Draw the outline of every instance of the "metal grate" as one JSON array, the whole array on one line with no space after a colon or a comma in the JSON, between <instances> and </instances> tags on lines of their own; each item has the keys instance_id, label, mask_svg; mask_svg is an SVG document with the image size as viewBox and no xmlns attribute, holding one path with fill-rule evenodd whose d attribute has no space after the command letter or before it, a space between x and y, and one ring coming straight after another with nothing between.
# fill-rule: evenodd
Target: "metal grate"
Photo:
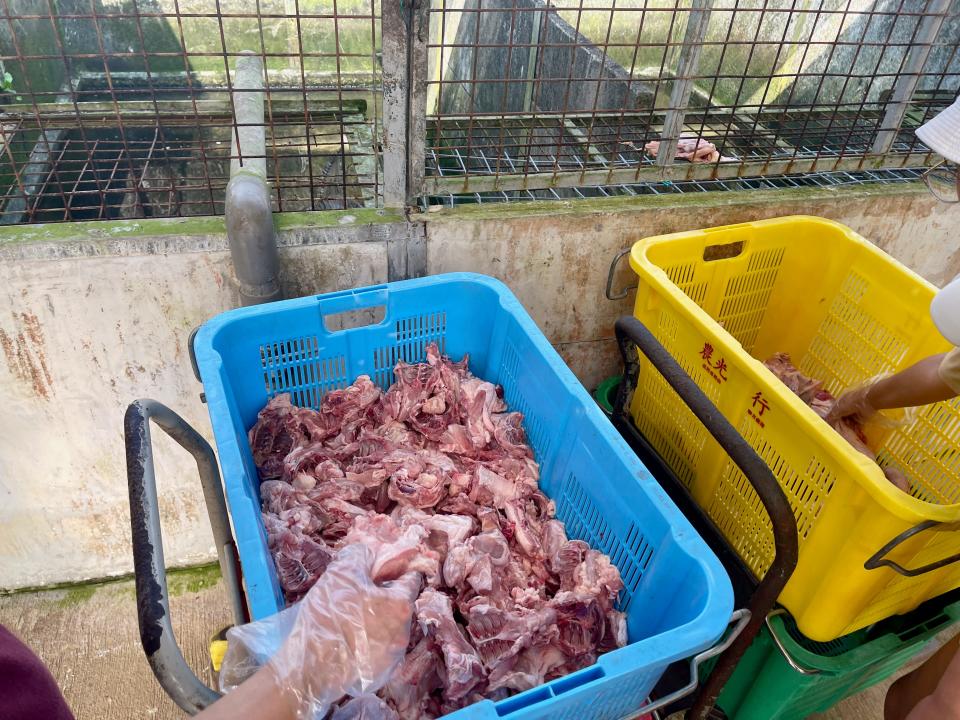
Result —
<instances>
[{"instance_id":1,"label":"metal grate","mask_svg":"<svg viewBox=\"0 0 960 720\"><path fill-rule=\"evenodd\" d=\"M936 159L914 136L916 127L955 99L960 89L960 0L437 0L388 6L390 22L382 27L380 0L0 0L0 224L221 214L231 165L264 159L277 212L506 199L598 196L767 187L778 177L799 184L896 181L884 172L925 167ZM244 149L235 112L239 99L252 90L238 83L236 64L249 51L263 64L266 149L261 155ZM697 163L676 154L677 141L713 143L717 152ZM392 40L381 62L382 33Z\"/></svg>"},{"instance_id":2,"label":"metal grate","mask_svg":"<svg viewBox=\"0 0 960 720\"><path fill-rule=\"evenodd\" d=\"M73 220L221 214L232 159L242 164L264 157L276 211L315 210L375 206L380 202L377 145L380 121L380 14L376 0L0 0L0 224ZM235 118L235 100L249 89L237 87L236 64L245 53L260 57L263 68L265 155L244 150Z\"/></svg>"},{"instance_id":3,"label":"metal grate","mask_svg":"<svg viewBox=\"0 0 960 720\"><path fill-rule=\"evenodd\" d=\"M806 187L830 187L856 185L912 183L919 180L922 169L892 169L858 172L841 171L767 177L763 176L726 180L659 181L630 184L560 188L552 188L464 193L450 193L428 196L424 201L426 206L453 206L469 204L547 200L560 200L649 195L661 195L727 191L767 190Z\"/></svg>"},{"instance_id":4,"label":"metal grate","mask_svg":"<svg viewBox=\"0 0 960 720\"><path fill-rule=\"evenodd\" d=\"M706 180L822 172L922 167L931 163L931 152L915 139L914 128L956 99L960 83L960 0L827 0L817 3L771 0L434 0L430 20L426 195L527 191L548 188L623 186L654 180ZM693 163L676 148L679 141L711 143L717 151Z\"/></svg>"}]
</instances>

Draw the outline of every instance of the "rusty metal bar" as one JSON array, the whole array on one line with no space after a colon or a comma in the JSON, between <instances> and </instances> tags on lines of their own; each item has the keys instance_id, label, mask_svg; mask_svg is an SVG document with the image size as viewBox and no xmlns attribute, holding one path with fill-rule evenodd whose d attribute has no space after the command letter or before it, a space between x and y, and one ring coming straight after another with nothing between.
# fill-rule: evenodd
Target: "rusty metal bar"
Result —
<instances>
[{"instance_id":1,"label":"rusty metal bar","mask_svg":"<svg viewBox=\"0 0 960 720\"><path fill-rule=\"evenodd\" d=\"M888 103L882 95L912 72L923 76L915 88L956 88L960 83L951 63L959 40L930 30L933 7L903 1L888 7L770 2L713 4L708 0L665 6L644 2L623 7L618 1L546 3L542 0L475 0L462 7L444 1L432 10L443 26L459 22L459 30L430 41L445 59L444 74L429 81L446 101L436 109L429 135L427 193L529 192L542 188L596 187L621 182L660 180L651 168L660 168L663 180L712 179L928 165L931 154L901 133L883 154L870 151ZM676 141L684 131L717 147L702 163L674 157ZM926 27L938 52L930 67L916 69L916 46L924 40L916 26ZM646 150L648 142L660 139L660 151ZM946 106L954 97L946 97L927 113ZM669 100L662 90L672 82Z\"/></svg>"},{"instance_id":2,"label":"rusty metal bar","mask_svg":"<svg viewBox=\"0 0 960 720\"><path fill-rule=\"evenodd\" d=\"M340 0L316 13L292 0L280 11L260 12L259 1L237 13L215 0L205 12L190 12L177 0L164 6L132 0L123 9L79 3L72 6L41 0L23 12L10 0L0 0L0 61L13 75L12 88L0 88L3 139L0 157L0 224L78 219L221 214L231 161L270 160L268 171L273 209L312 210L379 205L379 151L375 141L378 122L380 16L379 3ZM267 145L262 158L247 158L243 143L229 143L245 130L233 121L232 66L250 43L265 67ZM328 29L336 40L331 48L318 43Z\"/></svg>"},{"instance_id":3,"label":"rusty metal bar","mask_svg":"<svg viewBox=\"0 0 960 720\"><path fill-rule=\"evenodd\" d=\"M249 44L265 66L267 162L273 211L385 206L414 208L425 194L505 192L665 180L705 180L766 175L929 165L933 155L912 137L910 130L955 99L960 83L955 62L959 38L944 36L946 0L889 3L883 7L802 2L720 3L698 0L669 3L608 0L454 0L390 3L381 10L376 0L336 0L321 9L293 0L279 7L258 0L241 9L218 0L196 11L177 0L163 7L135 0L122 9L41 1L21 14L10 0L0 0L0 61L15 75L12 91L2 93L4 141L0 161L0 222L221 213L230 160L247 160L242 142L231 155L228 137L239 135L230 94L233 64ZM718 149L711 162L694 163L674 157L675 139L686 129ZM440 73L426 77L426 53L440 57ZM39 140L49 164L30 163ZM658 138L662 144L656 158L644 146ZM121 155L112 186L107 184L119 149ZM381 97L386 119L380 152ZM444 31L428 36L431 21Z\"/></svg>"}]
</instances>

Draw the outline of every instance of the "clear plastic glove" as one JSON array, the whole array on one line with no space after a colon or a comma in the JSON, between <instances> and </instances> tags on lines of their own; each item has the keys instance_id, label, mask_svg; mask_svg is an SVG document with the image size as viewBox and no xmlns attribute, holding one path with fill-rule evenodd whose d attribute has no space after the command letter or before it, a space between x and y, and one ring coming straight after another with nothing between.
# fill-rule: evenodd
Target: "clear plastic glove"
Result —
<instances>
[{"instance_id":1,"label":"clear plastic glove","mask_svg":"<svg viewBox=\"0 0 960 720\"><path fill-rule=\"evenodd\" d=\"M386 703L374 695L367 694L352 699L339 707L333 714L330 720L399 720L398 714Z\"/></svg>"},{"instance_id":2,"label":"clear plastic glove","mask_svg":"<svg viewBox=\"0 0 960 720\"><path fill-rule=\"evenodd\" d=\"M855 417L864 423L879 412L869 401L869 391L874 383L870 382L853 389L841 395L825 417L828 423L835 424L844 418Z\"/></svg>"},{"instance_id":3,"label":"clear plastic glove","mask_svg":"<svg viewBox=\"0 0 960 720\"><path fill-rule=\"evenodd\" d=\"M390 582L378 584L370 577L376 558L372 549L355 543L341 549L313 588L294 606L270 618L229 630L228 637L229 647L221 673L221 688L226 692L251 675L269 658L269 668L281 694L286 698L298 720L318 720L328 712L331 705L345 695L356 696L377 691L383 686L404 656L408 642L414 601L420 591L421 577L419 573L410 572Z\"/></svg>"},{"instance_id":4,"label":"clear plastic glove","mask_svg":"<svg viewBox=\"0 0 960 720\"><path fill-rule=\"evenodd\" d=\"M881 428L895 429L913 422L917 415L916 409L912 407L891 406L882 402L891 378L896 377L889 374L880 374L867 380L860 385L849 390L839 398L825 416L828 423L835 426L845 418L850 418L864 425L869 423ZM879 394L881 407L877 407L876 398Z\"/></svg>"}]
</instances>

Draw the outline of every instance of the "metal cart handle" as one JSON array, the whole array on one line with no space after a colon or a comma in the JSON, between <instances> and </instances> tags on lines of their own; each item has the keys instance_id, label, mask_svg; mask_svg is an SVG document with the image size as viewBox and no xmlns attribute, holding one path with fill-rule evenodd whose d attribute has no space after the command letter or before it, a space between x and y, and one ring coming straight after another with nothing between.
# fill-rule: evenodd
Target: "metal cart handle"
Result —
<instances>
[{"instance_id":1,"label":"metal cart handle","mask_svg":"<svg viewBox=\"0 0 960 720\"><path fill-rule=\"evenodd\" d=\"M150 419L193 456L196 462L217 549L221 571L231 603L235 622L239 625L247 620L247 612L239 581L238 557L230 529L216 458L208 442L177 414L159 402L142 398L130 404L124 416L124 427L138 617L141 642L154 673L162 687L181 709L192 715L216 701L220 694L206 686L187 665L175 637L171 624L150 428Z\"/></svg>"},{"instance_id":2,"label":"metal cart handle","mask_svg":"<svg viewBox=\"0 0 960 720\"><path fill-rule=\"evenodd\" d=\"M636 318L627 316L616 320L615 329L619 347L624 363L624 378L619 390L614 410L616 417L629 417L629 407L639 370L639 360L633 345L643 353L743 473L759 497L771 519L775 548L775 558L750 599L751 617L745 628L722 655L698 694L687 720L705 720L721 689L731 675L736 664L759 631L767 613L772 607L796 566L798 555L798 537L796 519L784 493L770 469L650 331Z\"/></svg>"},{"instance_id":3,"label":"metal cart handle","mask_svg":"<svg viewBox=\"0 0 960 720\"><path fill-rule=\"evenodd\" d=\"M906 577L915 577L942 568L960 561L960 553L942 559L914 569L905 568L898 563L885 557L889 553L908 539L928 529L935 528L944 524L933 520L926 520L899 534L885 545L864 563L864 569L871 570L886 566ZM956 524L951 524L947 526L956 529Z\"/></svg>"},{"instance_id":4,"label":"metal cart handle","mask_svg":"<svg viewBox=\"0 0 960 720\"><path fill-rule=\"evenodd\" d=\"M750 621L751 617L750 611L746 609L737 609L732 615L728 624L734 624L733 630L718 644L709 648L694 656L690 662L690 678L687 685L649 704L643 706L623 716L620 720L628 720L644 714L651 714L689 695L695 691L699 683L699 669L700 665L725 651L739 636Z\"/></svg>"},{"instance_id":5,"label":"metal cart handle","mask_svg":"<svg viewBox=\"0 0 960 720\"><path fill-rule=\"evenodd\" d=\"M612 261L609 267L607 280L605 290L605 294L608 300L618 300L627 297L630 291L636 289L639 285L634 285L624 288L616 293L613 292L613 284L615 273L620 261L623 257L631 252L632 247L628 247L619 252Z\"/></svg>"}]
</instances>

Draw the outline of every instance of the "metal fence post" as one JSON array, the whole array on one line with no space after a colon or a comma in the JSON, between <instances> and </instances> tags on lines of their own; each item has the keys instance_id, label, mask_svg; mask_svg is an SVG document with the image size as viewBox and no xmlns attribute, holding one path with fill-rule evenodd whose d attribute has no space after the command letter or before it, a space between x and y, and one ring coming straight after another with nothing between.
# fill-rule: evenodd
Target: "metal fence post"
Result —
<instances>
[{"instance_id":1,"label":"metal fence post","mask_svg":"<svg viewBox=\"0 0 960 720\"><path fill-rule=\"evenodd\" d=\"M914 42L908 51L908 55L896 79L891 99L887 106L871 151L874 155L883 155L890 151L897 136L929 55L950 8L951 0L928 0L924 16L919 20L920 26L917 30Z\"/></svg>"},{"instance_id":2,"label":"metal fence post","mask_svg":"<svg viewBox=\"0 0 960 720\"><path fill-rule=\"evenodd\" d=\"M410 208L415 206L423 192L426 137L426 118L428 66L427 46L429 35L429 0L387 0L382 7L383 87L384 142L383 149L384 206L388 208Z\"/></svg>"},{"instance_id":3,"label":"metal fence post","mask_svg":"<svg viewBox=\"0 0 960 720\"><path fill-rule=\"evenodd\" d=\"M677 142L682 132L683 124L700 58L712 8L713 0L692 0L687 24L681 49L682 53L672 89L668 109L666 114L657 157L657 165L664 169L675 161Z\"/></svg>"}]
</instances>

